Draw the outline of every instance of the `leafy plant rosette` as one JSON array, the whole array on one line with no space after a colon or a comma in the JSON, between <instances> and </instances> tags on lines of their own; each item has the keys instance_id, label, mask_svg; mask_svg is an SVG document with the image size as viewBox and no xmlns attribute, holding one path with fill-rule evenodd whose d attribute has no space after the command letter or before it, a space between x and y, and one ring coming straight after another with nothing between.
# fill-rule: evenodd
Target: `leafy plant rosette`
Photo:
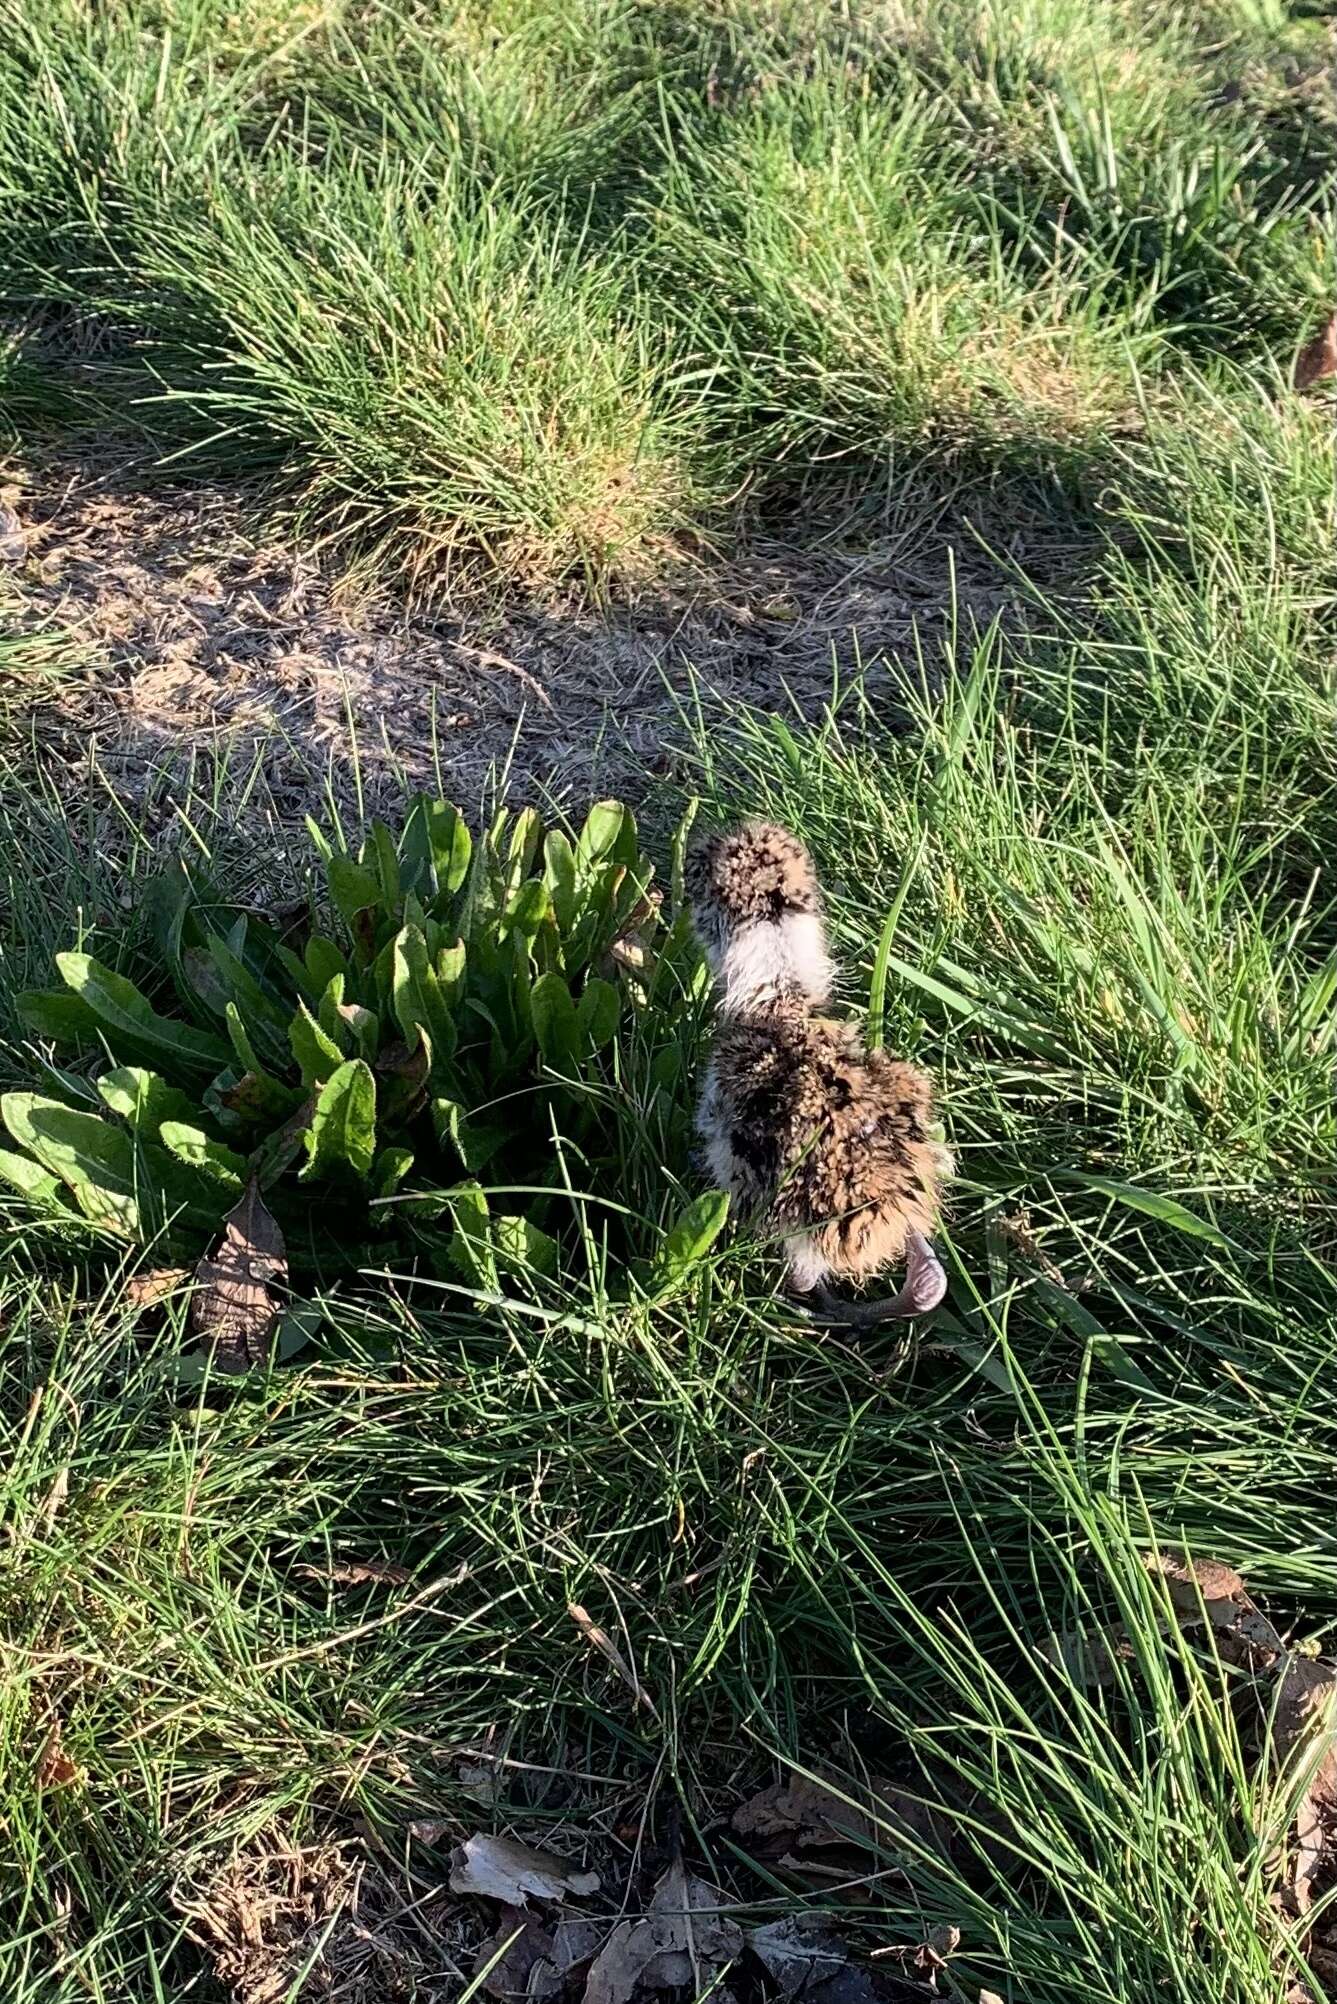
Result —
<instances>
[{"instance_id":1,"label":"leafy plant rosette","mask_svg":"<svg viewBox=\"0 0 1337 2004\"><path fill-rule=\"evenodd\" d=\"M179 861L152 886L148 918L173 995L152 1002L134 982L81 951L56 956L63 987L20 997L22 1020L37 1039L106 1062L46 1068L49 1091L6 1093L0 1111L12 1148L0 1150L0 1176L38 1206L140 1244L198 1253L201 1240L228 1225L236 1289L246 1289L256 1219L265 1239L263 1279L292 1264L327 1279L365 1260L369 1240L407 1232L436 1269L494 1289L501 1269L537 1277L556 1269L559 1246L545 1227L561 1186L554 1130L597 1164L606 1089L631 1016L649 1010L658 980L682 950L684 927L667 927L631 811L613 800L595 804L574 842L531 809L499 812L478 841L451 804L423 794L413 799L399 835L375 821L355 855L308 822L328 890L324 930L306 908L287 924L229 905ZM649 1270L653 1280L689 1244L697 1258L724 1220L695 1206L667 1233ZM523 1210L497 1213L480 1178L524 1193Z\"/></svg>"}]
</instances>

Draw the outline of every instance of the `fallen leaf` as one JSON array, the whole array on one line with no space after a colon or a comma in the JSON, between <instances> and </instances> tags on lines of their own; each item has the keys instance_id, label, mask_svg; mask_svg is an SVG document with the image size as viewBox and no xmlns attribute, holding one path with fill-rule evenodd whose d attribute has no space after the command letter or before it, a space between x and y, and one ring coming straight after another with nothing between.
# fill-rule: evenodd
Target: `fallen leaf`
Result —
<instances>
[{"instance_id":1,"label":"fallen leaf","mask_svg":"<svg viewBox=\"0 0 1337 2004\"><path fill-rule=\"evenodd\" d=\"M79 1778L79 1766L64 1749L60 1723L56 1719L49 1728L37 1766L36 1781L38 1789L50 1789L70 1786Z\"/></svg>"},{"instance_id":2,"label":"fallen leaf","mask_svg":"<svg viewBox=\"0 0 1337 2004\"><path fill-rule=\"evenodd\" d=\"M456 1826L449 1821L438 1819L418 1819L408 1823L408 1835L412 1840L430 1846L436 1845L444 1838L453 1835Z\"/></svg>"},{"instance_id":3,"label":"fallen leaf","mask_svg":"<svg viewBox=\"0 0 1337 2004\"><path fill-rule=\"evenodd\" d=\"M949 1959L959 1946L961 1935L959 1927L952 1924L941 1924L933 1929L925 1940L912 1954L913 1965L926 1973L930 1992L938 1993L938 1976L947 1969Z\"/></svg>"},{"instance_id":4,"label":"fallen leaf","mask_svg":"<svg viewBox=\"0 0 1337 2004\"><path fill-rule=\"evenodd\" d=\"M1314 1902L1315 1884L1331 1860L1332 1847L1337 1840L1337 1673L1331 1665L1294 1655L1288 1659L1277 1689L1273 1730L1274 1749L1279 1767L1294 1767L1297 1763L1313 1769L1297 1809L1293 1833L1294 1860L1290 1872L1290 1892L1296 1914L1306 1914Z\"/></svg>"},{"instance_id":5,"label":"fallen leaf","mask_svg":"<svg viewBox=\"0 0 1337 2004\"><path fill-rule=\"evenodd\" d=\"M27 555L27 541L21 520L16 511L7 504L0 503L0 563L16 566L25 562Z\"/></svg>"},{"instance_id":6,"label":"fallen leaf","mask_svg":"<svg viewBox=\"0 0 1337 2004\"><path fill-rule=\"evenodd\" d=\"M1131 1660L1134 1652L1127 1632L1122 1623L1114 1623L1102 1628L1068 1630L1044 1638L1039 1645L1039 1653L1054 1667L1061 1670L1073 1683L1090 1687L1108 1687L1118 1683L1120 1662Z\"/></svg>"},{"instance_id":7,"label":"fallen leaf","mask_svg":"<svg viewBox=\"0 0 1337 2004\"><path fill-rule=\"evenodd\" d=\"M631 1691L637 1703L645 1707L655 1719L659 1717L656 1707L630 1665L604 1629L595 1622L583 1606L573 1603L568 1605L568 1613L587 1640L600 1651L613 1666Z\"/></svg>"},{"instance_id":8,"label":"fallen leaf","mask_svg":"<svg viewBox=\"0 0 1337 2004\"><path fill-rule=\"evenodd\" d=\"M191 1269L179 1267L165 1267L137 1273L130 1278L124 1290L124 1299L129 1306L141 1312L155 1306L177 1292L192 1279Z\"/></svg>"},{"instance_id":9,"label":"fallen leaf","mask_svg":"<svg viewBox=\"0 0 1337 2004\"><path fill-rule=\"evenodd\" d=\"M413 1577L410 1569L402 1565L386 1561L335 1561L325 1568L303 1564L295 1569L301 1575L335 1585L356 1585L372 1583L399 1585L407 1582Z\"/></svg>"},{"instance_id":10,"label":"fallen leaf","mask_svg":"<svg viewBox=\"0 0 1337 2004\"><path fill-rule=\"evenodd\" d=\"M599 1875L574 1868L570 1861L550 1852L535 1850L507 1836L476 1833L452 1852L449 1880L451 1891L477 1894L522 1909L530 1897L555 1902L566 1895L585 1896L599 1890Z\"/></svg>"},{"instance_id":11,"label":"fallen leaf","mask_svg":"<svg viewBox=\"0 0 1337 2004\"><path fill-rule=\"evenodd\" d=\"M724 1897L716 1888L687 1873L679 1859L661 1876L644 1917L618 1923L590 1968L583 2004L628 2004L636 1990L685 1991L696 1997L719 1994L714 1988L722 1971L742 1954L743 1931L724 1911Z\"/></svg>"},{"instance_id":12,"label":"fallen leaf","mask_svg":"<svg viewBox=\"0 0 1337 2004\"><path fill-rule=\"evenodd\" d=\"M555 1997L565 1986L552 1960L552 1938L533 1915L518 1907L503 1906L496 1933L480 1947L472 1972L483 1992L508 2004L518 2004L518 2000Z\"/></svg>"},{"instance_id":13,"label":"fallen leaf","mask_svg":"<svg viewBox=\"0 0 1337 2004\"><path fill-rule=\"evenodd\" d=\"M1323 329L1300 350L1294 368L1294 387L1300 391L1305 391L1320 381L1337 375L1337 311L1329 317Z\"/></svg>"},{"instance_id":14,"label":"fallen leaf","mask_svg":"<svg viewBox=\"0 0 1337 2004\"><path fill-rule=\"evenodd\" d=\"M884 1779L873 1777L865 1784L832 1776L825 1780L794 1773L785 1780L768 1787L738 1807L730 1821L737 1834L759 1840L767 1855L848 1845L886 1849L907 1838L945 1853L951 1840L945 1824L929 1804Z\"/></svg>"},{"instance_id":15,"label":"fallen leaf","mask_svg":"<svg viewBox=\"0 0 1337 2004\"><path fill-rule=\"evenodd\" d=\"M806 1998L820 1996L827 1981L839 1974L849 1961L848 1946L826 1921L813 1915L792 1915L749 1931L748 1945L787 2000L801 1994Z\"/></svg>"},{"instance_id":16,"label":"fallen leaf","mask_svg":"<svg viewBox=\"0 0 1337 2004\"><path fill-rule=\"evenodd\" d=\"M575 1969L592 1961L598 1951L607 1930L606 1925L581 1917L564 1916L557 1924L553 1937L552 1960L559 1973L565 1976Z\"/></svg>"},{"instance_id":17,"label":"fallen leaf","mask_svg":"<svg viewBox=\"0 0 1337 2004\"><path fill-rule=\"evenodd\" d=\"M261 1198L255 1176L225 1222L223 1239L212 1255L202 1258L196 1270L197 1289L192 1302L191 1325L204 1344L211 1346L215 1366L227 1372L240 1372L267 1359L271 1335L279 1310L270 1292L271 1283L285 1279L288 1271L285 1243L279 1227Z\"/></svg>"},{"instance_id":18,"label":"fallen leaf","mask_svg":"<svg viewBox=\"0 0 1337 2004\"><path fill-rule=\"evenodd\" d=\"M460 1789L474 1800L488 1807L494 1807L502 1792L502 1778L496 1764L484 1762L464 1762L456 1770L456 1781Z\"/></svg>"},{"instance_id":19,"label":"fallen leaf","mask_svg":"<svg viewBox=\"0 0 1337 2004\"><path fill-rule=\"evenodd\" d=\"M1205 1615L1216 1633L1218 1649L1223 1647L1228 1659L1251 1668L1267 1668L1287 1653L1285 1642L1273 1624L1258 1610L1239 1574L1220 1561L1208 1560L1183 1561L1167 1553L1152 1553L1146 1561L1149 1569L1163 1578L1175 1612L1193 1622Z\"/></svg>"},{"instance_id":20,"label":"fallen leaf","mask_svg":"<svg viewBox=\"0 0 1337 2004\"><path fill-rule=\"evenodd\" d=\"M797 1999L803 2004L921 2004L928 1993L923 1985L858 1958L824 1915L799 1913L750 1931L747 1944L774 1983L784 2004Z\"/></svg>"}]
</instances>

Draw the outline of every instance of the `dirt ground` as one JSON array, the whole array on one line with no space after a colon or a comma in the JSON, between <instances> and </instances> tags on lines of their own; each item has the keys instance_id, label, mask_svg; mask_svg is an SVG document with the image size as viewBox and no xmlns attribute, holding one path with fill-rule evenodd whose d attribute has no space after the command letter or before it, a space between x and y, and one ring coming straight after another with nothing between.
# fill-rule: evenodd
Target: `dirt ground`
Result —
<instances>
[{"instance_id":1,"label":"dirt ground","mask_svg":"<svg viewBox=\"0 0 1337 2004\"><path fill-rule=\"evenodd\" d=\"M669 768L682 734L678 707L693 694L722 722L743 703L818 714L837 683L885 680L888 709L896 704L887 664L917 675L918 652L939 672L955 596L958 630L984 625L1016 600L996 526L987 556L967 524L890 535L854 558L818 542L800 551L773 544L602 613L578 604L472 608L445 618L331 576L302 548L264 534L245 494L215 487L154 489L125 467L55 457L0 466L0 496L19 518L21 540L0 572L0 620L7 632L60 631L76 649L76 668L32 692L30 730L40 758L63 791L81 790L93 765L127 807L142 803L187 753L241 776L264 746L264 814L281 821L355 794L354 758L368 804L437 775L447 794L472 807L492 788L513 797L644 796ZM1048 549L1046 569L1062 568L1077 552Z\"/></svg>"}]
</instances>

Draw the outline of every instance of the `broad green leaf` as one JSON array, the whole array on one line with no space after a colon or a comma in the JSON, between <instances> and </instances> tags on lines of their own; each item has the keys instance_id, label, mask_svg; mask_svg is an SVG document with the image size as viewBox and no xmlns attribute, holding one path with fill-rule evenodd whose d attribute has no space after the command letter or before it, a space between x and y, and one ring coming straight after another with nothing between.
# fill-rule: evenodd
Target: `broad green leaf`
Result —
<instances>
[{"instance_id":1,"label":"broad green leaf","mask_svg":"<svg viewBox=\"0 0 1337 2004\"><path fill-rule=\"evenodd\" d=\"M98 1042L98 1017L79 996L63 989L50 991L24 991L16 997L16 1007L24 1027L34 1036L60 1046L76 1048Z\"/></svg>"},{"instance_id":2,"label":"broad green leaf","mask_svg":"<svg viewBox=\"0 0 1337 2004\"><path fill-rule=\"evenodd\" d=\"M250 1171L247 1160L223 1144L210 1138L197 1126L169 1119L162 1122L160 1137L163 1146L177 1159L197 1170L218 1186L223 1201L237 1201Z\"/></svg>"},{"instance_id":3,"label":"broad green leaf","mask_svg":"<svg viewBox=\"0 0 1337 2004\"><path fill-rule=\"evenodd\" d=\"M376 1157L372 1167L371 1176L373 1195L378 1198L387 1198L395 1192L413 1165L414 1159L413 1152L405 1147L391 1146L382 1149Z\"/></svg>"},{"instance_id":4,"label":"broad green leaf","mask_svg":"<svg viewBox=\"0 0 1337 2004\"><path fill-rule=\"evenodd\" d=\"M354 1051L370 1063L377 1057L380 1041L380 1023L375 1013L354 1002L343 1002L338 1009L338 1019L346 1034L351 1037Z\"/></svg>"},{"instance_id":5,"label":"broad green leaf","mask_svg":"<svg viewBox=\"0 0 1337 2004\"><path fill-rule=\"evenodd\" d=\"M493 1241L497 1258L502 1264L516 1271L547 1277L554 1276L558 1269L559 1249L556 1241L526 1218L516 1215L506 1215L496 1218L493 1229Z\"/></svg>"},{"instance_id":6,"label":"broad green leaf","mask_svg":"<svg viewBox=\"0 0 1337 2004\"><path fill-rule=\"evenodd\" d=\"M530 939L537 934L544 922L552 913L547 885L540 879L532 878L522 883L507 908L503 918L503 925Z\"/></svg>"},{"instance_id":7,"label":"broad green leaf","mask_svg":"<svg viewBox=\"0 0 1337 2004\"><path fill-rule=\"evenodd\" d=\"M311 1345L319 1335L325 1323L325 1313L321 1302L304 1301L293 1303L281 1312L273 1327L267 1361L271 1364L287 1361Z\"/></svg>"},{"instance_id":8,"label":"broad green leaf","mask_svg":"<svg viewBox=\"0 0 1337 2004\"><path fill-rule=\"evenodd\" d=\"M463 1185L453 1192L447 1202L456 1226L448 1247L452 1262L468 1281L480 1288L495 1292L498 1284L496 1261L492 1243L489 1205L482 1187L475 1183Z\"/></svg>"},{"instance_id":9,"label":"broad green leaf","mask_svg":"<svg viewBox=\"0 0 1337 2004\"><path fill-rule=\"evenodd\" d=\"M301 1102L281 1125L262 1140L251 1157L251 1166L260 1188L267 1189L280 1179L308 1145L308 1137L316 1106L316 1097L312 1095Z\"/></svg>"},{"instance_id":10,"label":"broad green leaf","mask_svg":"<svg viewBox=\"0 0 1337 2004\"><path fill-rule=\"evenodd\" d=\"M346 975L342 971L332 978L319 1000L317 1018L321 1030L343 1054L360 1056L371 1062L376 1057L379 1041L379 1023L374 1013L358 1004L344 1001Z\"/></svg>"},{"instance_id":11,"label":"broad green leaf","mask_svg":"<svg viewBox=\"0 0 1337 2004\"><path fill-rule=\"evenodd\" d=\"M198 903L196 888L184 860L179 856L171 859L153 878L147 886L143 906L151 938L168 966L175 970L180 964L188 922Z\"/></svg>"},{"instance_id":12,"label":"broad green leaf","mask_svg":"<svg viewBox=\"0 0 1337 2004\"><path fill-rule=\"evenodd\" d=\"M703 1261L723 1229L729 1213L729 1196L723 1191L708 1191L689 1204L665 1236L651 1269L649 1283L651 1291L658 1294L678 1285L684 1277Z\"/></svg>"},{"instance_id":13,"label":"broad green leaf","mask_svg":"<svg viewBox=\"0 0 1337 2004\"><path fill-rule=\"evenodd\" d=\"M545 1062L555 1069L571 1067L578 1056L580 1040L575 1006L565 979L553 970L541 975L534 981L530 995L530 1008L533 1031Z\"/></svg>"},{"instance_id":14,"label":"broad green leaf","mask_svg":"<svg viewBox=\"0 0 1337 2004\"><path fill-rule=\"evenodd\" d=\"M238 948L245 943L240 932L235 942L225 941L217 933L210 936L208 951L224 987L225 997L220 1013L226 1016L226 1003L229 999L236 1003L252 1037L258 1040L268 1061L282 1062L290 1005L285 998L282 1003L266 989L246 964Z\"/></svg>"},{"instance_id":15,"label":"broad green leaf","mask_svg":"<svg viewBox=\"0 0 1337 2004\"><path fill-rule=\"evenodd\" d=\"M339 1017L339 1010L343 1002L346 975L341 971L332 978L323 991L318 1002L316 1017L320 1029L344 1054L348 1054L350 1046L349 1034Z\"/></svg>"},{"instance_id":16,"label":"broad green leaf","mask_svg":"<svg viewBox=\"0 0 1337 2004\"><path fill-rule=\"evenodd\" d=\"M244 1070L260 1073L264 1068L256 1052L239 1009L234 1001L226 1005L225 1018L229 1036L234 1052Z\"/></svg>"},{"instance_id":17,"label":"broad green leaf","mask_svg":"<svg viewBox=\"0 0 1337 2004\"><path fill-rule=\"evenodd\" d=\"M228 1061L229 1047L207 1033L158 1015L132 982L110 970L87 954L68 952L56 956L56 965L68 987L89 1007L117 1055L139 1056L146 1054L165 1065L192 1074L211 1075Z\"/></svg>"},{"instance_id":18,"label":"broad green leaf","mask_svg":"<svg viewBox=\"0 0 1337 2004\"><path fill-rule=\"evenodd\" d=\"M344 1054L336 1043L328 1037L303 1003L299 1003L298 1011L288 1026L288 1036L293 1056L299 1068L303 1086L309 1088L324 1084L344 1061Z\"/></svg>"},{"instance_id":19,"label":"broad green leaf","mask_svg":"<svg viewBox=\"0 0 1337 2004\"><path fill-rule=\"evenodd\" d=\"M689 803L673 835L671 849L670 893L673 911L678 915L686 904L686 863L692 833L700 808L700 798L693 798Z\"/></svg>"},{"instance_id":20,"label":"broad green leaf","mask_svg":"<svg viewBox=\"0 0 1337 2004\"><path fill-rule=\"evenodd\" d=\"M1212 1224L1176 1200L1135 1185L1129 1185L1101 1177L1075 1173L1061 1179L1096 1192L1186 1234L1207 1241L1226 1251L1236 1250L1231 1241Z\"/></svg>"},{"instance_id":21,"label":"broad green leaf","mask_svg":"<svg viewBox=\"0 0 1337 2004\"><path fill-rule=\"evenodd\" d=\"M99 1095L111 1111L128 1122L141 1140L157 1140L164 1121L194 1122L198 1117L199 1107L187 1095L170 1085L157 1074L139 1067L121 1067L103 1074L96 1082Z\"/></svg>"},{"instance_id":22,"label":"broad green leaf","mask_svg":"<svg viewBox=\"0 0 1337 2004\"><path fill-rule=\"evenodd\" d=\"M432 1120L438 1146L453 1149L466 1171L479 1173L511 1136L511 1130L500 1123L490 1123L469 1117L459 1102L448 1098L439 1097L432 1100Z\"/></svg>"},{"instance_id":23,"label":"broad green leaf","mask_svg":"<svg viewBox=\"0 0 1337 2004\"><path fill-rule=\"evenodd\" d=\"M303 1101L303 1092L278 1081L263 1071L243 1071L234 1065L218 1075L204 1092L203 1109L230 1133L239 1127L272 1126L287 1120Z\"/></svg>"},{"instance_id":24,"label":"broad green leaf","mask_svg":"<svg viewBox=\"0 0 1337 2004\"><path fill-rule=\"evenodd\" d=\"M457 1041L454 1021L428 957L424 935L417 927L405 926L395 938L392 962L393 1002L395 1018L406 1041L412 1046L419 1028L426 1031L437 1063L450 1059Z\"/></svg>"},{"instance_id":25,"label":"broad green leaf","mask_svg":"<svg viewBox=\"0 0 1337 2004\"><path fill-rule=\"evenodd\" d=\"M544 847L544 869L543 880L547 888L557 924L563 933L568 932L576 918L578 905L576 856L568 837L560 830L553 830L547 836Z\"/></svg>"},{"instance_id":26,"label":"broad green leaf","mask_svg":"<svg viewBox=\"0 0 1337 2004\"><path fill-rule=\"evenodd\" d=\"M436 957L435 967L438 983L444 1003L453 1010L463 990L466 975L467 951L463 941L457 941L453 945L441 948Z\"/></svg>"},{"instance_id":27,"label":"broad green leaf","mask_svg":"<svg viewBox=\"0 0 1337 2004\"><path fill-rule=\"evenodd\" d=\"M422 1108L431 1071L433 1055L430 1039L426 1032L419 1030L414 1043L396 1042L378 1054L376 1066L379 1118L383 1126L392 1128L413 1119Z\"/></svg>"},{"instance_id":28,"label":"broad green leaf","mask_svg":"<svg viewBox=\"0 0 1337 2004\"><path fill-rule=\"evenodd\" d=\"M543 831L541 817L534 807L526 807L517 814L506 845L505 885L508 897L513 896L527 877L538 853Z\"/></svg>"},{"instance_id":29,"label":"broad green leaf","mask_svg":"<svg viewBox=\"0 0 1337 2004\"><path fill-rule=\"evenodd\" d=\"M358 914L370 908L379 908L380 887L378 878L350 857L337 852L328 859L327 874L331 899L340 916L351 930L355 930Z\"/></svg>"},{"instance_id":30,"label":"broad green leaf","mask_svg":"<svg viewBox=\"0 0 1337 2004\"><path fill-rule=\"evenodd\" d=\"M34 1159L0 1148L0 1179L31 1201L45 1209L52 1207L69 1210L63 1195L64 1186L60 1179Z\"/></svg>"},{"instance_id":31,"label":"broad green leaf","mask_svg":"<svg viewBox=\"0 0 1337 2004\"><path fill-rule=\"evenodd\" d=\"M638 860L637 832L634 817L626 806L614 800L607 800L595 804L590 810L579 836L576 850L579 876L583 882L598 863L611 861L631 869Z\"/></svg>"},{"instance_id":32,"label":"broad green leaf","mask_svg":"<svg viewBox=\"0 0 1337 2004\"><path fill-rule=\"evenodd\" d=\"M79 1111L34 1093L8 1093L0 1101L0 1116L14 1140L71 1191L86 1217L126 1237L145 1239L158 1223L142 1175L142 1157L130 1130L93 1114Z\"/></svg>"},{"instance_id":33,"label":"broad green leaf","mask_svg":"<svg viewBox=\"0 0 1337 2004\"><path fill-rule=\"evenodd\" d=\"M322 1175L352 1175L361 1180L369 1178L376 1151L376 1094L373 1073L363 1060L352 1060L340 1065L320 1089L309 1132L308 1157L298 1180L306 1181Z\"/></svg>"},{"instance_id":34,"label":"broad green leaf","mask_svg":"<svg viewBox=\"0 0 1337 2004\"><path fill-rule=\"evenodd\" d=\"M615 985L599 977L590 977L586 982L577 1010L577 1025L581 1040L587 1048L597 1051L609 1044L616 1034L620 1017L620 997Z\"/></svg>"},{"instance_id":35,"label":"broad green leaf","mask_svg":"<svg viewBox=\"0 0 1337 2004\"><path fill-rule=\"evenodd\" d=\"M320 935L314 935L306 942L303 963L312 987L317 994L323 994L331 981L339 974L349 975L346 957L334 942Z\"/></svg>"},{"instance_id":36,"label":"broad green leaf","mask_svg":"<svg viewBox=\"0 0 1337 2004\"><path fill-rule=\"evenodd\" d=\"M415 801L409 821L422 829L426 848L430 856L437 897L452 896L460 890L468 875L473 842L466 824L456 808L446 801L423 795Z\"/></svg>"},{"instance_id":37,"label":"broad green leaf","mask_svg":"<svg viewBox=\"0 0 1337 2004\"><path fill-rule=\"evenodd\" d=\"M387 826L381 820L373 820L369 833L370 838L363 855L364 865L372 870L378 882L380 904L386 915L393 916L398 912L401 889L401 876L397 846L394 838Z\"/></svg>"},{"instance_id":38,"label":"broad green leaf","mask_svg":"<svg viewBox=\"0 0 1337 2004\"><path fill-rule=\"evenodd\" d=\"M212 1082L211 1094L226 1110L250 1119L265 1118L286 1119L300 1102L301 1094L267 1070L256 1053L236 1005L229 1002L226 1019L230 1038L242 1069L239 1078L232 1070Z\"/></svg>"}]
</instances>

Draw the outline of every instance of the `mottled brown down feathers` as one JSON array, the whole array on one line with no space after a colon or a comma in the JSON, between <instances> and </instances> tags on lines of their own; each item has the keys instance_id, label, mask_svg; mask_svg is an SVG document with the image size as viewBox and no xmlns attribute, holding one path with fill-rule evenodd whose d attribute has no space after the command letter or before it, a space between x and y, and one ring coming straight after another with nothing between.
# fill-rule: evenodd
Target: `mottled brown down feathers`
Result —
<instances>
[{"instance_id":1,"label":"mottled brown down feathers","mask_svg":"<svg viewBox=\"0 0 1337 2004\"><path fill-rule=\"evenodd\" d=\"M768 824L751 824L706 843L692 860L689 881L697 925L716 977L719 1012L698 1122L713 1173L746 1213L784 1242L792 1286L804 1292L822 1289L828 1280L862 1282L905 1259L935 1261L926 1243L939 1220L942 1184L952 1165L946 1150L929 1135L935 1115L930 1081L908 1064L864 1048L857 1029L823 1012L831 976L812 865L795 837ZM912 1310L881 1303L889 1314Z\"/></svg>"}]
</instances>

